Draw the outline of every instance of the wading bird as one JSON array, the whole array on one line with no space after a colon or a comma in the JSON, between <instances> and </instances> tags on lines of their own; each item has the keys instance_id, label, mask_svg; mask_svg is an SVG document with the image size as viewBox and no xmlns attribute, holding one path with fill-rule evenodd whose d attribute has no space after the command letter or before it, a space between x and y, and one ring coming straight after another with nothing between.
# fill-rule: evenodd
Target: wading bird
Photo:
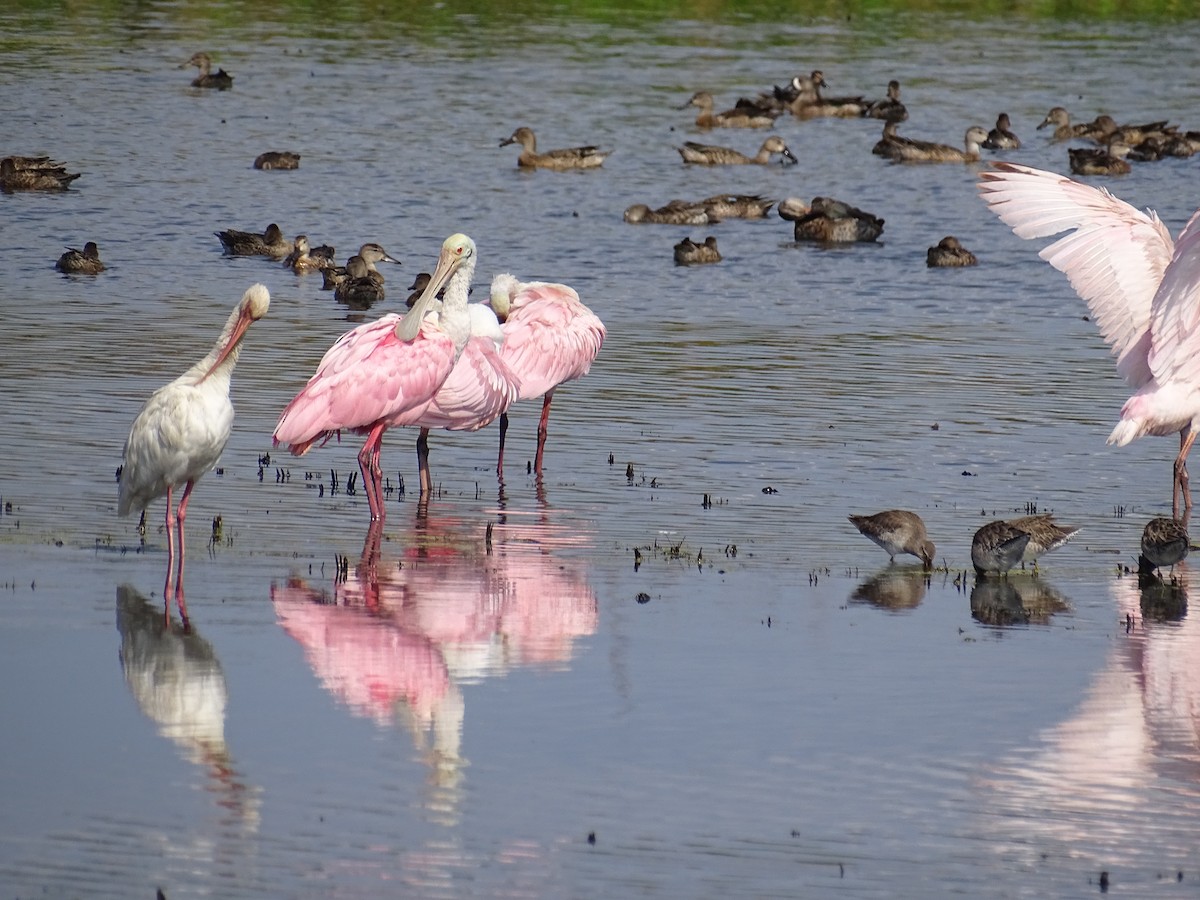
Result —
<instances>
[{"instance_id":1,"label":"wading bird","mask_svg":"<svg viewBox=\"0 0 1200 900\"><path fill-rule=\"evenodd\" d=\"M358 459L372 520L383 520L382 475L379 459L384 431L391 427L415 424L451 373L470 336L470 318L467 308L468 289L475 266L476 246L470 238L458 232L443 243L437 265L421 297L405 315L391 314L364 324L342 335L323 357L310 381L284 409L274 433L274 443L284 444L297 456L347 429L367 436ZM438 315L426 319L441 288L446 288Z\"/></svg>"},{"instance_id":2,"label":"wading bird","mask_svg":"<svg viewBox=\"0 0 1200 900\"><path fill-rule=\"evenodd\" d=\"M182 616L187 614L181 603L185 554L184 534L187 505L196 481L216 465L230 436L234 414L229 395L231 377L248 327L267 313L270 300L267 288L261 284L251 285L231 313L220 336L206 357L178 378L154 392L141 409L130 430L123 452L124 460L119 479L118 515L145 509L156 498L166 495L166 527L168 547L167 593L175 551L172 537L178 528L178 564L176 580L176 597ZM172 492L182 485L184 490L176 511L173 507Z\"/></svg>"},{"instance_id":3,"label":"wading bird","mask_svg":"<svg viewBox=\"0 0 1200 900\"><path fill-rule=\"evenodd\" d=\"M888 510L868 516L848 515L849 521L865 536L889 553L891 563L897 554L909 554L921 559L926 569L932 569L936 546L928 538L924 522L918 514L905 510Z\"/></svg>"},{"instance_id":4,"label":"wading bird","mask_svg":"<svg viewBox=\"0 0 1200 900\"><path fill-rule=\"evenodd\" d=\"M994 170L982 173L979 188L986 204L1021 238L1045 237L1069 230L1070 234L1045 247L1038 255L1065 274L1087 305L1117 360L1117 371L1135 391L1122 407L1120 420L1106 442L1123 446L1144 435L1180 434L1180 448L1173 467L1172 510L1177 518L1181 496L1186 514L1192 506L1186 460L1200 427L1200 327L1197 321L1200 287L1200 214L1193 215L1176 242L1154 212L1144 213L1102 189L1088 186L1061 175L1009 163L994 163Z\"/></svg>"},{"instance_id":5,"label":"wading bird","mask_svg":"<svg viewBox=\"0 0 1200 900\"><path fill-rule=\"evenodd\" d=\"M606 337L605 325L580 299L575 290L563 284L538 282L521 283L513 275L505 273L493 278L489 302L503 326L504 335L501 356L520 381L520 400L545 396L538 428L534 470L541 477L550 406L555 389L562 383L580 378L587 374ZM506 412L500 415L500 437L497 471L502 474L504 446L509 419Z\"/></svg>"}]
</instances>

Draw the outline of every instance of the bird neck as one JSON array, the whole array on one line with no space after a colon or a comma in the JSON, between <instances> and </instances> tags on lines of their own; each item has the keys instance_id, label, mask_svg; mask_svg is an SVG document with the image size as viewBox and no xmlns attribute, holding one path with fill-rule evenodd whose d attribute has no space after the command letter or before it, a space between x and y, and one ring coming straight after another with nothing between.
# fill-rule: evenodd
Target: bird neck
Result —
<instances>
[{"instance_id":1,"label":"bird neck","mask_svg":"<svg viewBox=\"0 0 1200 900\"><path fill-rule=\"evenodd\" d=\"M231 313L219 337L207 355L199 362L193 366L178 380L183 383L196 384L203 382L227 389L240 354L245 331L236 341L233 346L229 347L237 324L241 315L240 305Z\"/></svg>"},{"instance_id":2,"label":"bird neck","mask_svg":"<svg viewBox=\"0 0 1200 900\"><path fill-rule=\"evenodd\" d=\"M454 274L447 285L442 298L442 304L439 316L439 324L442 330L454 340L456 353L461 353L471 335L471 319L468 309L469 286L474 270L474 263L473 259L463 264Z\"/></svg>"}]
</instances>

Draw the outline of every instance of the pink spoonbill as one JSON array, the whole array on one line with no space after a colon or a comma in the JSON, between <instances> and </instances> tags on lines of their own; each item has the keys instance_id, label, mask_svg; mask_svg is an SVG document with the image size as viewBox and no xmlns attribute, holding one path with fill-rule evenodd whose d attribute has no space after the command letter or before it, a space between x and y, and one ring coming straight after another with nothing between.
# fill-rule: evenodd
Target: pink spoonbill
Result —
<instances>
[{"instance_id":1,"label":"pink spoonbill","mask_svg":"<svg viewBox=\"0 0 1200 900\"><path fill-rule=\"evenodd\" d=\"M470 338L452 371L417 421L421 429L417 444L421 494L426 497L432 492L432 484L428 461L428 434L433 427L455 431L477 431L507 412L508 407L519 398L521 382L502 357L501 349L505 336L497 317L487 303L468 304L470 319Z\"/></svg>"},{"instance_id":2,"label":"pink spoonbill","mask_svg":"<svg viewBox=\"0 0 1200 900\"><path fill-rule=\"evenodd\" d=\"M297 456L346 429L368 436L358 458L372 520L383 520L382 473L379 462L383 433L390 427L416 424L454 368L470 336L470 316L467 310L468 291L476 260L476 244L460 232L445 239L436 268L421 296L405 315L391 314L361 325L342 335L322 358L314 375L283 411L274 433L274 443L284 444ZM445 288L440 310L427 318L441 289Z\"/></svg>"},{"instance_id":3,"label":"pink spoonbill","mask_svg":"<svg viewBox=\"0 0 1200 900\"><path fill-rule=\"evenodd\" d=\"M1038 255L1064 273L1087 305L1117 360L1117 370L1135 391L1122 407L1120 419L1106 442L1123 446L1142 436L1180 433L1180 449L1173 466L1172 513L1178 518L1181 496L1186 518L1192 506L1186 460L1200 428L1200 211L1193 215L1175 242L1154 211L1142 212L1103 189L1085 185L1058 174L1009 163L993 163L993 170L982 173L979 188L986 204L1021 238L1047 237L1071 229L1071 233L1044 248Z\"/></svg>"},{"instance_id":4,"label":"pink spoonbill","mask_svg":"<svg viewBox=\"0 0 1200 900\"><path fill-rule=\"evenodd\" d=\"M521 283L513 275L505 273L494 277L490 292L490 302L503 326L505 336L500 355L520 380L520 400L544 397L538 429L534 469L541 477L550 406L555 389L562 383L580 378L587 374L606 337L605 325L580 299L575 290L564 284L537 282ZM497 471L502 473L504 445L508 425L507 412L500 415L500 438Z\"/></svg>"},{"instance_id":5,"label":"pink spoonbill","mask_svg":"<svg viewBox=\"0 0 1200 900\"><path fill-rule=\"evenodd\" d=\"M178 568L176 578L176 599L182 617L187 615L182 605L185 548L184 535L187 506L196 481L216 465L231 434L234 411L229 396L231 378L249 325L267 314L270 299L268 290L262 283L250 286L230 315L220 336L206 357L178 378L154 392L139 411L124 446L124 460L119 479L118 514L124 516L135 510L144 510L154 499L166 495L166 527L168 547L167 592L175 553L173 537L178 530ZM173 491L182 485L184 489L176 511L173 507Z\"/></svg>"}]
</instances>

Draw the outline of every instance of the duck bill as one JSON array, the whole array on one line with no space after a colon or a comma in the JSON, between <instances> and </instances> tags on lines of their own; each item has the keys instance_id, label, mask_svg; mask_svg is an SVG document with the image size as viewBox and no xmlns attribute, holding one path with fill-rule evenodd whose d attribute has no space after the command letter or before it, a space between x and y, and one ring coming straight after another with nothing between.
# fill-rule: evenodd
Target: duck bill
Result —
<instances>
[{"instance_id":1,"label":"duck bill","mask_svg":"<svg viewBox=\"0 0 1200 900\"><path fill-rule=\"evenodd\" d=\"M781 153L781 155L784 159L793 163L797 163L798 161L794 154L789 148L785 147Z\"/></svg>"},{"instance_id":2,"label":"duck bill","mask_svg":"<svg viewBox=\"0 0 1200 900\"><path fill-rule=\"evenodd\" d=\"M247 330L254 320L248 307L242 309L231 333L229 339L223 347L216 360L199 380L196 384L201 384L216 370L220 367L239 344L244 337Z\"/></svg>"},{"instance_id":3,"label":"duck bill","mask_svg":"<svg viewBox=\"0 0 1200 900\"><path fill-rule=\"evenodd\" d=\"M397 336L403 341L413 340L418 334L425 315L432 307L439 293L445 286L458 268L460 258L454 255L447 249L442 249L436 267L423 291L397 327Z\"/></svg>"}]
</instances>

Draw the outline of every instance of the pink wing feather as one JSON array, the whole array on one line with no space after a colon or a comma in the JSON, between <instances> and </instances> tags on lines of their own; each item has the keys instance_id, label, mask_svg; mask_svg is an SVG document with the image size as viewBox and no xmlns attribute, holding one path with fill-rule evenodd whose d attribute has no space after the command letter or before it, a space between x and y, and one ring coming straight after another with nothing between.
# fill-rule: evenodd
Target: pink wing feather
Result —
<instances>
[{"instance_id":1,"label":"pink wing feather","mask_svg":"<svg viewBox=\"0 0 1200 900\"><path fill-rule=\"evenodd\" d=\"M473 431L485 427L507 410L519 397L519 380L502 358L492 338L476 336L470 339L454 368L415 423L427 428Z\"/></svg>"},{"instance_id":2,"label":"pink wing feather","mask_svg":"<svg viewBox=\"0 0 1200 900\"><path fill-rule=\"evenodd\" d=\"M993 163L994 171L983 172L978 186L987 205L1021 238L1047 237L1072 228L1072 233L1043 248L1039 256L1067 275L1073 288L1085 300L1103 335L1117 357L1117 370L1133 387L1141 387L1153 377L1150 364L1152 313L1156 291L1172 258L1175 242L1154 212L1144 213L1104 190L1091 187L1057 174L1009 163Z\"/></svg>"},{"instance_id":3,"label":"pink wing feather","mask_svg":"<svg viewBox=\"0 0 1200 900\"><path fill-rule=\"evenodd\" d=\"M500 354L521 380L521 399L537 398L559 384L585 376L605 341L606 330L601 320L584 305L573 288L560 284L536 282L525 284L514 298L504 327L505 339Z\"/></svg>"},{"instance_id":4,"label":"pink wing feather","mask_svg":"<svg viewBox=\"0 0 1200 900\"><path fill-rule=\"evenodd\" d=\"M1174 256L1167 268L1154 300L1151 318L1152 345L1149 356L1149 364L1155 379L1160 384L1171 382L1189 385L1200 385L1200 211L1196 212L1188 223L1175 246Z\"/></svg>"},{"instance_id":5,"label":"pink wing feather","mask_svg":"<svg viewBox=\"0 0 1200 900\"><path fill-rule=\"evenodd\" d=\"M346 332L325 354L309 382L285 408L273 435L275 444L288 444L291 452L301 456L315 443L345 429L362 430L384 420L390 421L424 407L450 373L455 363L455 350L452 338L426 325L412 342L400 341L395 329L402 316L391 314Z\"/></svg>"}]
</instances>

